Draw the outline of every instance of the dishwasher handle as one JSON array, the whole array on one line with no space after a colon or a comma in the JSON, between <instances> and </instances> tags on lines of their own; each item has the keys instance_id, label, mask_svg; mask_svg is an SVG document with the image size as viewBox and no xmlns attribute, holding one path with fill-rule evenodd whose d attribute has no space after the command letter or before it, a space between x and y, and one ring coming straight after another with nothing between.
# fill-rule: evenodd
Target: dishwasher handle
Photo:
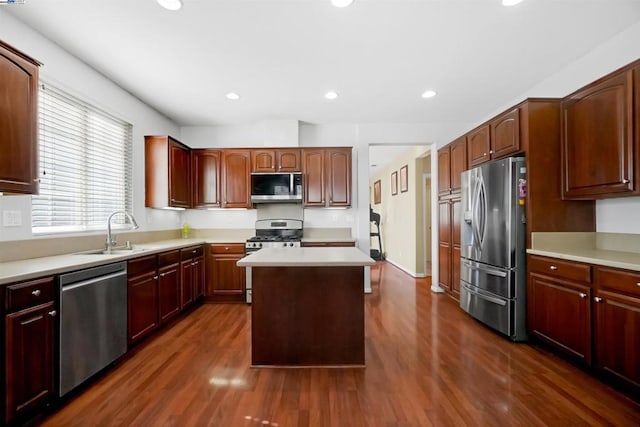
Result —
<instances>
[{"instance_id":1,"label":"dishwasher handle","mask_svg":"<svg viewBox=\"0 0 640 427\"><path fill-rule=\"evenodd\" d=\"M126 276L126 271L121 271L114 273L110 274L96 277L78 282L62 286L62 292L66 292L80 287L87 286L106 280L122 276Z\"/></svg>"}]
</instances>

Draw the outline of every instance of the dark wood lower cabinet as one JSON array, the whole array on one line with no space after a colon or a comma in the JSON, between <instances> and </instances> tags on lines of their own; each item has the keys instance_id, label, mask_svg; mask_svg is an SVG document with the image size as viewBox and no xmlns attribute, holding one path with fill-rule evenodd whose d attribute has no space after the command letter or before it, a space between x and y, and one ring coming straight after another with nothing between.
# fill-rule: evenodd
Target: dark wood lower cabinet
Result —
<instances>
[{"instance_id":1,"label":"dark wood lower cabinet","mask_svg":"<svg viewBox=\"0 0 640 427\"><path fill-rule=\"evenodd\" d=\"M5 320L6 324L5 337L6 352L5 367L6 391L5 406L5 419L7 423L26 415L37 407L45 403L54 397L54 361L55 339L55 313L53 301L6 315Z\"/></svg>"},{"instance_id":2,"label":"dark wood lower cabinet","mask_svg":"<svg viewBox=\"0 0 640 427\"><path fill-rule=\"evenodd\" d=\"M244 267L239 267L235 264L244 256L244 244L210 244L207 250L207 262L206 266L207 276L206 299L210 301L225 302L243 302L245 299L245 287L246 275Z\"/></svg>"},{"instance_id":3,"label":"dark wood lower cabinet","mask_svg":"<svg viewBox=\"0 0 640 427\"><path fill-rule=\"evenodd\" d=\"M160 268L158 273L158 301L160 324L166 323L179 314L181 309L180 282L179 269L180 265L175 263L170 265Z\"/></svg>"},{"instance_id":4,"label":"dark wood lower cabinet","mask_svg":"<svg viewBox=\"0 0 640 427\"><path fill-rule=\"evenodd\" d=\"M529 294L529 304L532 304L534 318L530 319L532 332L537 337L554 345L574 358L588 364L591 362L591 341L590 288L585 286L571 285L537 274L530 274L530 288L535 290Z\"/></svg>"},{"instance_id":5,"label":"dark wood lower cabinet","mask_svg":"<svg viewBox=\"0 0 640 427\"><path fill-rule=\"evenodd\" d=\"M181 309L184 309L189 306L194 302L194 268L192 259L187 259L189 260L182 261L180 269L181 271Z\"/></svg>"},{"instance_id":6,"label":"dark wood lower cabinet","mask_svg":"<svg viewBox=\"0 0 640 427\"><path fill-rule=\"evenodd\" d=\"M128 280L128 340L130 345L140 340L148 335L158 328L159 324L158 317L158 277L155 269L129 279Z\"/></svg>"}]
</instances>

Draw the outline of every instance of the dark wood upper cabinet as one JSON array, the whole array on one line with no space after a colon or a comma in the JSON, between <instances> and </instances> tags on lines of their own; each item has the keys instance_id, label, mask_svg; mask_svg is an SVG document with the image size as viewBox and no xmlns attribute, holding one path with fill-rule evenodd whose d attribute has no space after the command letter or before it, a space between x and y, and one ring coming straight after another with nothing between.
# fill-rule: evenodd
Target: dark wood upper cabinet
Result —
<instances>
[{"instance_id":1,"label":"dark wood upper cabinet","mask_svg":"<svg viewBox=\"0 0 640 427\"><path fill-rule=\"evenodd\" d=\"M304 149L302 153L302 163L304 175L304 206L333 207L346 207L351 206L351 158L351 147L337 147L333 148Z\"/></svg>"},{"instance_id":2,"label":"dark wood upper cabinet","mask_svg":"<svg viewBox=\"0 0 640 427\"><path fill-rule=\"evenodd\" d=\"M468 163L469 167L473 167L490 160L490 152L491 148L490 137L490 125L484 125L467 134L467 145Z\"/></svg>"},{"instance_id":3,"label":"dark wood upper cabinet","mask_svg":"<svg viewBox=\"0 0 640 427\"><path fill-rule=\"evenodd\" d=\"M251 150L245 149L222 150L222 176L221 180L222 186L222 206L228 208L247 208L251 207L250 195L251 187L251 181L250 177L251 169Z\"/></svg>"},{"instance_id":4,"label":"dark wood upper cabinet","mask_svg":"<svg viewBox=\"0 0 640 427\"><path fill-rule=\"evenodd\" d=\"M351 206L351 148L332 148L326 150L327 184L326 188L329 207L346 207Z\"/></svg>"},{"instance_id":5,"label":"dark wood upper cabinet","mask_svg":"<svg viewBox=\"0 0 640 427\"><path fill-rule=\"evenodd\" d=\"M502 114L490 122L491 144L490 154L492 159L501 158L520 151L520 119L519 121L520 111L519 107Z\"/></svg>"},{"instance_id":6,"label":"dark wood upper cabinet","mask_svg":"<svg viewBox=\"0 0 640 427\"><path fill-rule=\"evenodd\" d=\"M304 149L303 154L304 188L304 206L325 206L325 154L323 149Z\"/></svg>"},{"instance_id":7,"label":"dark wood upper cabinet","mask_svg":"<svg viewBox=\"0 0 640 427\"><path fill-rule=\"evenodd\" d=\"M37 130L38 76L40 63L6 44L0 41L0 150L0 192L24 194L38 194L38 143Z\"/></svg>"},{"instance_id":8,"label":"dark wood upper cabinet","mask_svg":"<svg viewBox=\"0 0 640 427\"><path fill-rule=\"evenodd\" d=\"M450 163L451 155L451 145L446 145L448 146L443 147L438 150L438 195L441 196L449 195L451 191L451 161Z\"/></svg>"},{"instance_id":9,"label":"dark wood upper cabinet","mask_svg":"<svg viewBox=\"0 0 640 427\"><path fill-rule=\"evenodd\" d=\"M193 185L193 208L199 208L220 207L220 185L221 163L221 153L219 150L199 149L191 151L192 157Z\"/></svg>"},{"instance_id":10,"label":"dark wood upper cabinet","mask_svg":"<svg viewBox=\"0 0 640 427\"><path fill-rule=\"evenodd\" d=\"M302 170L301 165L301 151L298 149L273 149L269 150L259 149L251 149L252 163L252 172L299 172Z\"/></svg>"},{"instance_id":11,"label":"dark wood upper cabinet","mask_svg":"<svg viewBox=\"0 0 640 427\"><path fill-rule=\"evenodd\" d=\"M170 136L145 136L145 207L162 208L170 207L187 208L191 207L191 157L189 148Z\"/></svg>"},{"instance_id":12,"label":"dark wood upper cabinet","mask_svg":"<svg viewBox=\"0 0 640 427\"><path fill-rule=\"evenodd\" d=\"M450 144L450 180L451 192L454 193L460 192L461 188L461 173L467 169L467 143L465 138L461 137Z\"/></svg>"},{"instance_id":13,"label":"dark wood upper cabinet","mask_svg":"<svg viewBox=\"0 0 640 427\"><path fill-rule=\"evenodd\" d=\"M637 83L640 67L637 62L636 69L626 67L600 79L563 99L562 106L562 137L563 197L567 199L595 199L640 194L638 170L637 152L640 147L638 131L634 134L634 128L640 125L639 113L640 105L634 106L634 95L636 100L640 98L637 87L634 94L634 75Z\"/></svg>"}]
</instances>

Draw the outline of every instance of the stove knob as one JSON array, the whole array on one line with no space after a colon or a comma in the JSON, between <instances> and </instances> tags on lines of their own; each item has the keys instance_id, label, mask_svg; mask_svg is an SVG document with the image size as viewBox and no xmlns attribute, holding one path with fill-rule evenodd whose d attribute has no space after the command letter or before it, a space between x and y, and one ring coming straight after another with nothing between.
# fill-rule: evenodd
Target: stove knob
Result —
<instances>
[{"instance_id":1,"label":"stove knob","mask_svg":"<svg viewBox=\"0 0 640 427\"><path fill-rule=\"evenodd\" d=\"M261 247L260 248L264 245L261 243L257 243L257 247Z\"/></svg>"},{"instance_id":2,"label":"stove knob","mask_svg":"<svg viewBox=\"0 0 640 427\"><path fill-rule=\"evenodd\" d=\"M293 242L290 242L289 245L291 247L295 246L294 245Z\"/></svg>"}]
</instances>

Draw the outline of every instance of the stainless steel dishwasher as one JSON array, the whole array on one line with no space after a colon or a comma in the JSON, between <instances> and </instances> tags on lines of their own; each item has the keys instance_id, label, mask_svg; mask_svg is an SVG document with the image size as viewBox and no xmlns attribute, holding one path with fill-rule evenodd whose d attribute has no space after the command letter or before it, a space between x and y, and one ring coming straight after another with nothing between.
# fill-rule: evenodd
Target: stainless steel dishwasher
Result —
<instances>
[{"instance_id":1,"label":"stainless steel dishwasher","mask_svg":"<svg viewBox=\"0 0 640 427\"><path fill-rule=\"evenodd\" d=\"M60 339L59 356L59 396L63 396L74 388L124 354L127 349L127 278L126 261L59 275L60 307L59 334Z\"/></svg>"}]
</instances>

